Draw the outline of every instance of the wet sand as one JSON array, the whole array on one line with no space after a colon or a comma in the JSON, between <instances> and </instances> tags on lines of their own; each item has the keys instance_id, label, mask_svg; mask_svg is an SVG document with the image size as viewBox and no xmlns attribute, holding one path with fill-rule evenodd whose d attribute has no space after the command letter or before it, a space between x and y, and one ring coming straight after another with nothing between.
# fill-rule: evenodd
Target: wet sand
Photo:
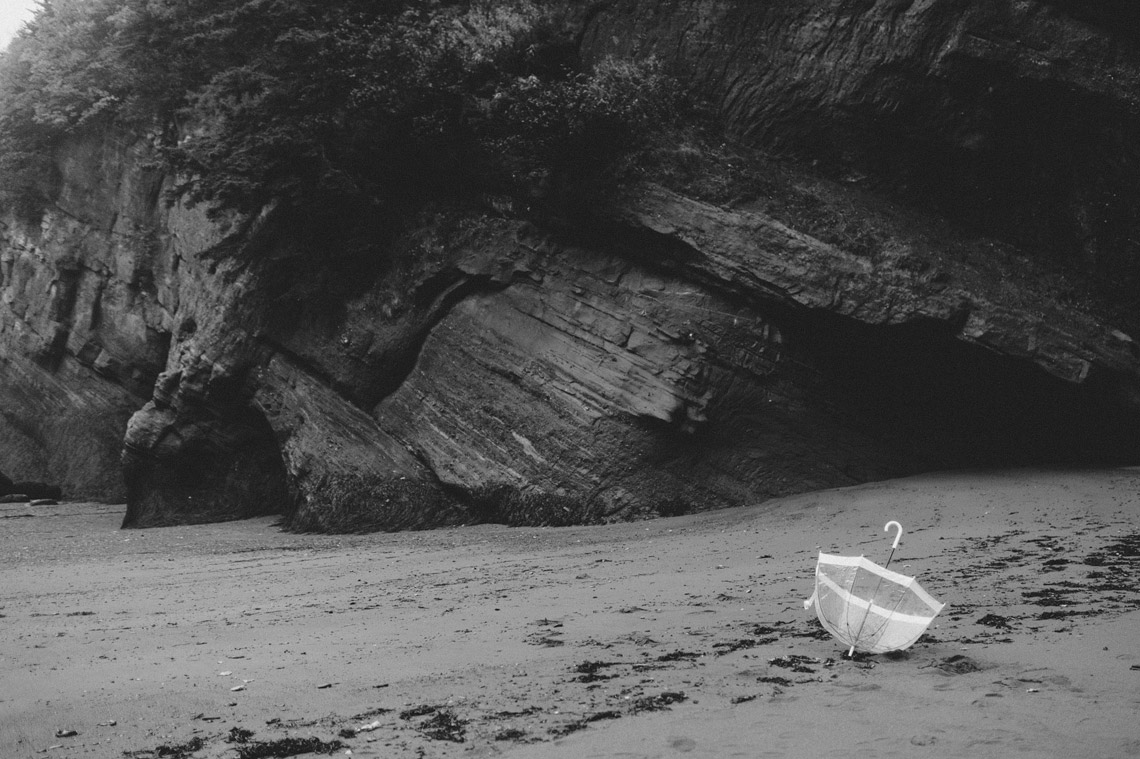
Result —
<instances>
[{"instance_id":1,"label":"wet sand","mask_svg":"<svg viewBox=\"0 0 1140 759\"><path fill-rule=\"evenodd\" d=\"M1140 468L1097 471L1029 471L935 474L769 501L756 507L604 527L554 528L475 527L415 533L328 536L285 534L270 520L121 532L122 506L0 504L0 757L240 757L308 740L334 754L362 757L881 757L1140 756ZM848 659L801 603L810 594L819 550L885 560L891 543L882 525L893 518L907 528L891 568L921 577L923 586L947 605L926 636L904 654Z\"/></svg>"}]
</instances>

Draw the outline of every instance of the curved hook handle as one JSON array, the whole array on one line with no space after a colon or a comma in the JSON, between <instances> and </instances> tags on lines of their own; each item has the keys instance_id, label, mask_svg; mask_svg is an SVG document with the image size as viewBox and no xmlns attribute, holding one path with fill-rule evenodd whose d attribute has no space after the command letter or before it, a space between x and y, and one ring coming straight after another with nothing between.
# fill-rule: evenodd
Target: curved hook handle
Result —
<instances>
[{"instance_id":1,"label":"curved hook handle","mask_svg":"<svg viewBox=\"0 0 1140 759\"><path fill-rule=\"evenodd\" d=\"M900 523L892 520L887 523L884 527L884 532L889 532L892 526L897 527L897 532L892 546L892 550L898 547L903 531L903 529Z\"/></svg>"}]
</instances>

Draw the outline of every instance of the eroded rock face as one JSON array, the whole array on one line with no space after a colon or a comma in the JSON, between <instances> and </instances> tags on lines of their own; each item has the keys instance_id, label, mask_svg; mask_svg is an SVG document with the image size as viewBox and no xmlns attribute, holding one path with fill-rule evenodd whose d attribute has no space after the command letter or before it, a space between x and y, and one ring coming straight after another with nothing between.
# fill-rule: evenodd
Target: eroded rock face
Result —
<instances>
[{"instance_id":1,"label":"eroded rock face","mask_svg":"<svg viewBox=\"0 0 1140 759\"><path fill-rule=\"evenodd\" d=\"M815 3L726 0L619 0L603 7L586 30L583 46L595 56L655 55L692 81L721 108L736 138L809 161L838 178L932 209L976 230L1100 269L1104 286L1123 298L1140 283L1138 245L1140 174L1140 41L1135 32L1136 9L1113 0L1091 2L988 0L829 0Z\"/></svg>"},{"instance_id":2,"label":"eroded rock face","mask_svg":"<svg viewBox=\"0 0 1140 759\"><path fill-rule=\"evenodd\" d=\"M200 211L160 202L165 179L146 170L147 142L110 135L70 146L60 157L65 189L38 229L11 221L0 233L0 470L15 480L61 483L65 494L127 500L129 527L281 514L293 529L333 531L416 528L487 521L526 524L603 522L761 502L774 496L936 468L1047 463L1134 462L1140 447L1140 351L1126 329L1067 304L1042 301L1016 255L994 270L1000 247L979 239L953 243L890 204L874 222L877 244L866 250L826 241L752 197L721 207L652 184L634 188L589 220L524 219L466 211L461 234L441 233L431 219L363 258L337 250L299 250L265 218L250 225L262 253L250 261L204 255L237 228L209 223ZM881 2L771 3L618 0L589 15L582 43L592 55L654 53L718 98L738 137L812 161L846 179L804 195L858 217L869 212L856 195L904 196L966 224L1033 247L1040 240L1125 282L1135 204L1098 205L1108 193L1135 200L1131 141L1121 147L1122 165L1106 168L1102 151L1133 129L1133 47L1062 3ZM1079 126L1077 159L1049 153ZM1036 92L1049 113L1029 107Z\"/></svg>"},{"instance_id":3,"label":"eroded rock face","mask_svg":"<svg viewBox=\"0 0 1140 759\"><path fill-rule=\"evenodd\" d=\"M279 444L265 415L252 401L261 386L256 374L269 355L257 338L266 320L265 296L258 289L259 279L239 263L228 259L215 264L201 254L220 242L223 232L194 212L174 207L165 220L171 241L196 244L194 252L185 254L192 262L184 279L178 308L170 317L176 328L163 372L156 378L150 400L132 416L122 439L122 469L127 490L127 510L123 526L145 526L215 521L289 512L292 499Z\"/></svg>"},{"instance_id":4,"label":"eroded rock face","mask_svg":"<svg viewBox=\"0 0 1140 759\"><path fill-rule=\"evenodd\" d=\"M285 356L274 355L263 372L255 404L268 420L280 445L295 508L288 513L292 529L316 531L358 531L406 529L469 522L468 515L456 505L452 496L440 487L431 470L374 419Z\"/></svg>"},{"instance_id":5,"label":"eroded rock face","mask_svg":"<svg viewBox=\"0 0 1140 759\"><path fill-rule=\"evenodd\" d=\"M1072 333L952 287L927 287L917 274L867 262L800 234L760 214L726 211L650 187L620 208L627 234L599 250L520 235L514 245L517 267L510 287L466 299L449 312L427 339L414 372L374 412L380 424L413 447L445 485L465 494L474 517L512 523L604 521L754 503L771 496L874 479L928 467L1126 457L1135 435L1138 362L1125 345L1088 323Z\"/></svg>"},{"instance_id":6,"label":"eroded rock face","mask_svg":"<svg viewBox=\"0 0 1140 759\"><path fill-rule=\"evenodd\" d=\"M121 499L124 494L117 454L128 417L143 403L165 361L170 338L169 300L176 292L172 259L154 255L158 177L139 167L138 145L108 137L62 151L59 162L66 178L58 200L36 229L16 219L6 219L0 233L0 465L15 478L58 483L69 496Z\"/></svg>"},{"instance_id":7,"label":"eroded rock face","mask_svg":"<svg viewBox=\"0 0 1140 759\"><path fill-rule=\"evenodd\" d=\"M152 170L148 140L112 131L68 144L58 154L63 184L55 205L47 210L39 228L10 217L0 229L0 465L13 479L59 484L65 497L129 502L128 523L190 522L283 511L288 502L279 452L265 419L250 409L242 378L258 354L246 318L258 312L258 300L245 298L244 281L231 264L214 265L200 256L220 240L224 232L197 210L168 206L161 198L166 179Z\"/></svg>"},{"instance_id":8,"label":"eroded rock face","mask_svg":"<svg viewBox=\"0 0 1140 759\"><path fill-rule=\"evenodd\" d=\"M824 418L804 397L807 391L787 357L779 318L658 268L638 264L629 250L599 250L562 243L521 230L501 248L518 257L511 285L466 299L450 311L426 340L418 362L401 387L375 409L377 421L419 452L446 486L465 494L472 518L511 523L564 524L680 513L758 501L775 494L880 476L896 462L869 438L831 426L823 440L811 429Z\"/></svg>"},{"instance_id":9,"label":"eroded rock face","mask_svg":"<svg viewBox=\"0 0 1140 759\"><path fill-rule=\"evenodd\" d=\"M648 188L627 197L616 213L634 228L644 230L691 251L680 266L693 279L716 282L723 288L750 297L850 318L869 325L898 325L923 320L958 325L960 338L1009 356L1030 360L1048 373L1073 383L1086 379L1093 364L1129 385L1140 363L1129 340L1073 310L1046 315L996 301L968 288L933 280L928 271L914 271L888 259L876 261L821 242L789 228L762 213L719 209L659 188Z\"/></svg>"}]
</instances>

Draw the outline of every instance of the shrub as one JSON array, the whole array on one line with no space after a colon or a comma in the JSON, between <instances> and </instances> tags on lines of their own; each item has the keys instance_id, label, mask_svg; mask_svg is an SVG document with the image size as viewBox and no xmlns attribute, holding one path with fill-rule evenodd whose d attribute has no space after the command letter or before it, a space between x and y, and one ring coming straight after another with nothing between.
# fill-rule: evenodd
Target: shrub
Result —
<instances>
[{"instance_id":1,"label":"shrub","mask_svg":"<svg viewBox=\"0 0 1140 759\"><path fill-rule=\"evenodd\" d=\"M619 177L622 160L651 132L672 118L675 89L655 62L604 61L591 68L578 61L562 3L515 0L49 0L0 62L0 199L18 197L33 204L51 196L51 151L65 136L111 119L161 136L161 160L178 177L174 193L218 212L256 213L271 205L317 221L369 214L448 195L489 191L565 197Z\"/></svg>"},{"instance_id":2,"label":"shrub","mask_svg":"<svg viewBox=\"0 0 1140 759\"><path fill-rule=\"evenodd\" d=\"M563 80L545 81L533 75L512 81L496 94L492 142L520 162L514 178L529 184L539 195L564 190L573 197L611 185L625 167L622 160L635 154L637 149L648 144L647 136L673 122L680 108L673 95L676 90L655 59L637 62L606 59L587 72L578 73ZM565 192L558 192L560 199L566 200ZM552 181L563 186L550 188Z\"/></svg>"}]
</instances>

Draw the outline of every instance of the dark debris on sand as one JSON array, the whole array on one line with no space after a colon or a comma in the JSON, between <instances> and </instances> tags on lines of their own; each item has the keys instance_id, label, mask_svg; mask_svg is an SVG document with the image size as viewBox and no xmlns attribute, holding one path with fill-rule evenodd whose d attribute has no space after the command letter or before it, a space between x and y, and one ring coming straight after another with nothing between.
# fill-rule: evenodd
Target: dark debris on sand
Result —
<instances>
[{"instance_id":1,"label":"dark debris on sand","mask_svg":"<svg viewBox=\"0 0 1140 759\"><path fill-rule=\"evenodd\" d=\"M524 730L513 728L507 728L494 734L493 739L497 741L531 742L535 739L530 738L528 733Z\"/></svg>"},{"instance_id":2,"label":"dark debris on sand","mask_svg":"<svg viewBox=\"0 0 1140 759\"><path fill-rule=\"evenodd\" d=\"M587 660L577 665L574 670L580 675L573 679L578 682L588 683L617 678L617 675L611 674L599 674L600 670L610 667L617 666L619 662L591 661Z\"/></svg>"},{"instance_id":3,"label":"dark debris on sand","mask_svg":"<svg viewBox=\"0 0 1140 759\"><path fill-rule=\"evenodd\" d=\"M235 726L230 731L224 739L228 743L246 743L254 735L253 731L243 728Z\"/></svg>"},{"instance_id":4,"label":"dark debris on sand","mask_svg":"<svg viewBox=\"0 0 1140 759\"><path fill-rule=\"evenodd\" d=\"M181 744L163 744L152 750L142 750L123 753L131 759L189 759L191 755L204 747L205 741L200 737L195 737Z\"/></svg>"},{"instance_id":5,"label":"dark debris on sand","mask_svg":"<svg viewBox=\"0 0 1140 759\"><path fill-rule=\"evenodd\" d=\"M947 674L954 675L961 675L981 671L987 668L975 660L965 655L957 654L948 657L938 662L934 665L937 669Z\"/></svg>"},{"instance_id":6,"label":"dark debris on sand","mask_svg":"<svg viewBox=\"0 0 1140 759\"><path fill-rule=\"evenodd\" d=\"M238 759L277 759L296 756L309 753L324 754L331 754L346 747L340 740L325 742L315 737L305 739L288 737L272 741L264 742L247 742L236 747Z\"/></svg>"},{"instance_id":7,"label":"dark debris on sand","mask_svg":"<svg viewBox=\"0 0 1140 759\"><path fill-rule=\"evenodd\" d=\"M1011 629L1010 618L991 613L978 619L977 623L985 626L1003 629Z\"/></svg>"},{"instance_id":8,"label":"dark debris on sand","mask_svg":"<svg viewBox=\"0 0 1140 759\"><path fill-rule=\"evenodd\" d=\"M606 710L604 711L592 713L581 719L551 728L548 732L555 737L561 737L584 729L588 727L590 723L606 720L618 719L623 716L621 712L614 710Z\"/></svg>"},{"instance_id":9,"label":"dark debris on sand","mask_svg":"<svg viewBox=\"0 0 1140 759\"><path fill-rule=\"evenodd\" d=\"M767 645L776 642L778 638L773 636L758 639L752 638L744 638L733 641L723 642L714 644L715 655L720 656L744 649L748 649L763 645Z\"/></svg>"},{"instance_id":10,"label":"dark debris on sand","mask_svg":"<svg viewBox=\"0 0 1140 759\"><path fill-rule=\"evenodd\" d=\"M634 701L630 709L630 714L635 714L648 711L657 711L667 709L673 704L685 701L687 697L684 692L675 691L677 692L670 691L654 696L648 696L640 698Z\"/></svg>"},{"instance_id":11,"label":"dark debris on sand","mask_svg":"<svg viewBox=\"0 0 1140 759\"><path fill-rule=\"evenodd\" d=\"M409 720L414 718L431 714L439 710L442 707L424 704L401 711L399 714L400 719L405 720Z\"/></svg>"},{"instance_id":12,"label":"dark debris on sand","mask_svg":"<svg viewBox=\"0 0 1140 759\"><path fill-rule=\"evenodd\" d=\"M770 659L768 663L772 666L789 669L795 672L811 674L817 672L807 664L821 664L820 660L812 657L797 655L789 655Z\"/></svg>"},{"instance_id":13,"label":"dark debris on sand","mask_svg":"<svg viewBox=\"0 0 1140 759\"><path fill-rule=\"evenodd\" d=\"M417 729L426 737L432 740L447 741L457 743L463 743L466 739L466 727L467 721L460 719L452 710L442 709L435 712L431 717L420 724Z\"/></svg>"},{"instance_id":14,"label":"dark debris on sand","mask_svg":"<svg viewBox=\"0 0 1140 759\"><path fill-rule=\"evenodd\" d=\"M692 661L699 658L703 655L697 652L686 651L678 649L672 652L660 655L656 657L656 661L661 662Z\"/></svg>"}]
</instances>

